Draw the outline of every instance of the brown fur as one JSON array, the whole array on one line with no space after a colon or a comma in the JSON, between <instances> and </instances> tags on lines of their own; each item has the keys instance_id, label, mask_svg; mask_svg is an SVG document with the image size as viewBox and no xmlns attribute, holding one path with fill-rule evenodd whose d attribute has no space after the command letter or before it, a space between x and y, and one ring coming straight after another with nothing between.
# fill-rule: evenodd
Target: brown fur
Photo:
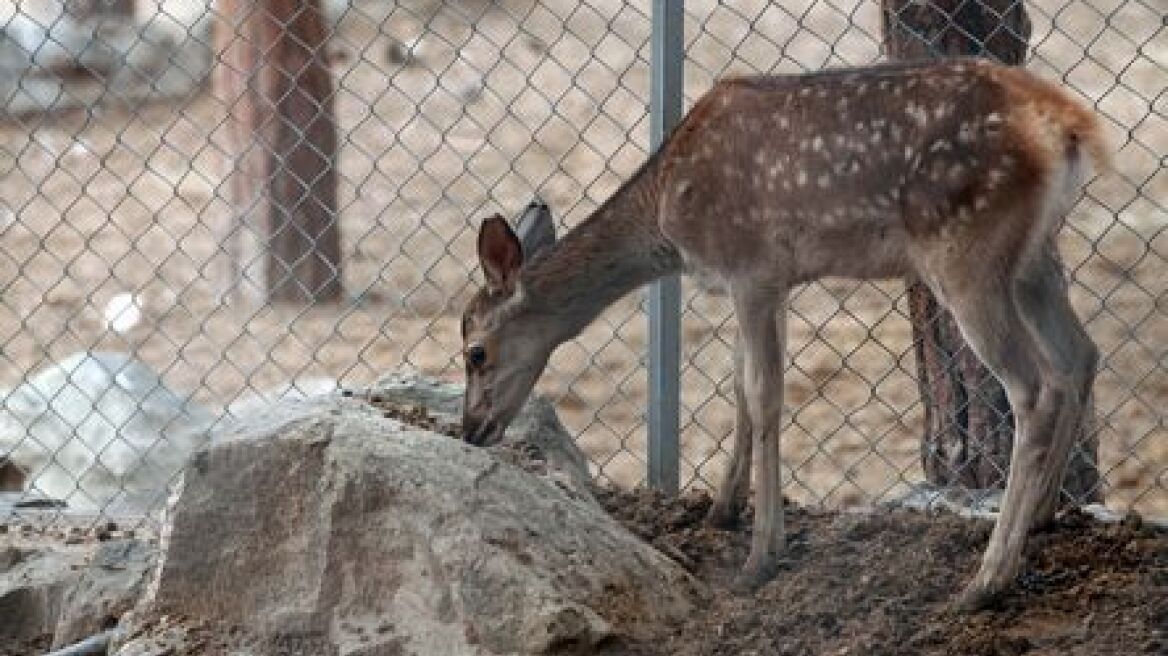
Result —
<instances>
[{"instance_id":1,"label":"brown fur","mask_svg":"<svg viewBox=\"0 0 1168 656\"><path fill-rule=\"evenodd\" d=\"M1053 513L1062 472L1095 370L1097 351L1072 311L1056 264L1046 248L1080 189L1087 156L1104 167L1107 151L1095 116L1057 87L1025 72L971 59L938 63L897 64L796 76L737 78L721 82L699 100L664 145L611 199L561 240L518 268L498 253L514 237L495 222L480 233L480 261L496 277L518 276L516 289L499 298L480 293L467 309L465 344L492 350L487 365L467 372L467 440L485 444L499 438L556 346L577 334L614 300L648 281L683 270L722 280L732 297L739 328L734 390L737 410L734 451L710 519L726 524L746 502L752 457L756 468L754 532L742 582L756 586L773 575L783 544L779 449L783 389L786 299L793 285L827 276L882 278L916 274L953 313L969 344L1006 387L1018 426L1009 480L1000 517L978 573L963 595L966 605L979 605L1006 587L1019 570L1026 531Z\"/></svg>"}]
</instances>

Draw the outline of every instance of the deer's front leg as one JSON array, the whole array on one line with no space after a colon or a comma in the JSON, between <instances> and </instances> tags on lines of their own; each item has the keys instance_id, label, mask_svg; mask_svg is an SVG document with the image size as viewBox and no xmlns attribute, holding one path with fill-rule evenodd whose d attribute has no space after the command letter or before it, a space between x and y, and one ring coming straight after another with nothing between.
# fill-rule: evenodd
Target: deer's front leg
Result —
<instances>
[{"instance_id":1,"label":"deer's front leg","mask_svg":"<svg viewBox=\"0 0 1168 656\"><path fill-rule=\"evenodd\" d=\"M745 506L750 487L750 470L752 451L752 438L743 380L743 338L739 331L735 350L734 391L736 418L734 432L734 440L730 460L726 468L721 485L717 488L714 502L706 518L707 524L716 528L731 529L737 526L740 514Z\"/></svg>"},{"instance_id":2,"label":"deer's front leg","mask_svg":"<svg viewBox=\"0 0 1168 656\"><path fill-rule=\"evenodd\" d=\"M752 437L756 471L755 509L751 550L738 583L740 587L754 589L769 581L777 572L779 558L784 546L780 462L780 439L785 341L785 316L776 316L776 308L785 307L786 292L770 288L763 290L749 284L743 289L734 289L735 303L741 339L740 375L746 412L738 415L749 423L748 434Z\"/></svg>"}]
</instances>

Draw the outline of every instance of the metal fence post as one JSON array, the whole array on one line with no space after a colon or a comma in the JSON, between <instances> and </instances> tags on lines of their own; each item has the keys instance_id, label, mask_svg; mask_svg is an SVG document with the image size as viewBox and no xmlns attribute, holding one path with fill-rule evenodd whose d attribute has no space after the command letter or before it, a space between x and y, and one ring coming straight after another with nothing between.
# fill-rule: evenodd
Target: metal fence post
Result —
<instances>
[{"instance_id":1,"label":"metal fence post","mask_svg":"<svg viewBox=\"0 0 1168 656\"><path fill-rule=\"evenodd\" d=\"M680 306L680 280L674 276L652 284L648 297L649 324L648 465L647 477L650 486L673 493L679 489L679 442ZM683 36L684 0L654 0L652 4L650 126L651 149L655 151L680 118L682 106Z\"/></svg>"}]
</instances>

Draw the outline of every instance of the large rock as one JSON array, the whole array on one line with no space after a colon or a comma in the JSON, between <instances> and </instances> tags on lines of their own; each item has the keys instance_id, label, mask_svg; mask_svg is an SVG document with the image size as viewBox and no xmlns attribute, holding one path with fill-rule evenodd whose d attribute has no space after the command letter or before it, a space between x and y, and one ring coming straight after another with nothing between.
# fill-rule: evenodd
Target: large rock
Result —
<instances>
[{"instance_id":1,"label":"large rock","mask_svg":"<svg viewBox=\"0 0 1168 656\"><path fill-rule=\"evenodd\" d=\"M123 539L100 543L93 555L74 583L66 589L62 599L54 631L53 645L57 647L72 644L109 628L125 613L135 606L143 590L147 575L155 561L157 550L141 540Z\"/></svg>"},{"instance_id":2,"label":"large rock","mask_svg":"<svg viewBox=\"0 0 1168 656\"><path fill-rule=\"evenodd\" d=\"M214 416L189 398L171 391L153 369L125 354L105 352L78 353L38 373L0 399L0 455L25 472L29 489L65 501L72 510L140 514L159 507L171 482L193 449L204 443Z\"/></svg>"},{"instance_id":3,"label":"large rock","mask_svg":"<svg viewBox=\"0 0 1168 656\"><path fill-rule=\"evenodd\" d=\"M63 597L70 586L76 582L78 575L75 570L84 564L84 554L79 550L39 549L22 545L4 544L0 549L0 618L0 644L16 644L53 633L59 615Z\"/></svg>"},{"instance_id":4,"label":"large rock","mask_svg":"<svg viewBox=\"0 0 1168 656\"><path fill-rule=\"evenodd\" d=\"M146 575L154 561L156 550L143 540L119 539L102 542L75 533L22 533L0 536L0 654L40 638L51 636L56 645L68 644L98 632L113 623L136 603L144 587Z\"/></svg>"},{"instance_id":5,"label":"large rock","mask_svg":"<svg viewBox=\"0 0 1168 656\"><path fill-rule=\"evenodd\" d=\"M281 403L216 436L215 443L195 455L164 521L162 563L137 613L139 626L151 626L148 618L183 617L221 627L237 627L231 638L252 654L278 653L293 645L299 654L534 654L592 645L616 633L637 633L640 625L678 619L692 610L701 593L698 584L677 565L631 535L591 499L553 473L516 467L494 453L384 417L384 407L353 397ZM122 649L124 654L145 653L139 638Z\"/></svg>"}]
</instances>

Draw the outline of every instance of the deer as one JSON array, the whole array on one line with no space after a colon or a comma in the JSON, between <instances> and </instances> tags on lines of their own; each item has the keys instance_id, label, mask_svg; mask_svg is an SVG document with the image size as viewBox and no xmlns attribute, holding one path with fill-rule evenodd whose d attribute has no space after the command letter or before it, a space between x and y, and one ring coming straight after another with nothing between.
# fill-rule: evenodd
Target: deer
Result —
<instances>
[{"instance_id":1,"label":"deer","mask_svg":"<svg viewBox=\"0 0 1168 656\"><path fill-rule=\"evenodd\" d=\"M497 443L536 383L556 347L582 332L606 307L648 282L679 273L715 279L727 290L737 322L733 385L736 413L732 452L706 521L714 527L732 527L748 500L754 462L754 511L749 553L735 584L752 591L776 576L784 546L780 459L780 430L785 363L785 305L793 287L828 276L859 280L919 277L954 316L969 346L1006 388L1017 435L1001 507L978 570L954 601L959 609L978 609L998 599L1020 572L1026 536L1033 526L1053 520L1070 449L1094 380L1099 352L1072 308L1054 241L1092 171L1108 163L1106 146L1097 117L1060 87L1024 70L972 58L936 62L894 63L793 75L736 77L720 80L697 101L660 146L607 200L560 239L546 207L528 211L518 233L498 214L481 221L476 246L485 285L468 299L461 322L466 380L461 438L474 446Z\"/></svg>"}]
</instances>

